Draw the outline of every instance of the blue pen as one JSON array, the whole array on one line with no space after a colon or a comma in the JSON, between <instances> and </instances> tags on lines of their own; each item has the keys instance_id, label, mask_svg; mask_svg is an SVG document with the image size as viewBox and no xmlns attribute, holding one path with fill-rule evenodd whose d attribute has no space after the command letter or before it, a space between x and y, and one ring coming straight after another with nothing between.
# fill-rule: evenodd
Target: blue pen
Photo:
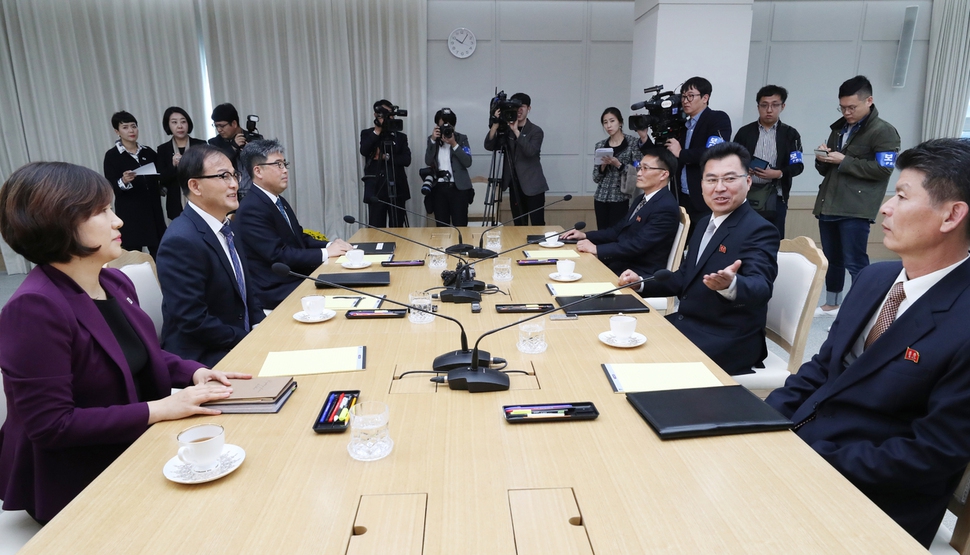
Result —
<instances>
[{"instance_id":1,"label":"blue pen","mask_svg":"<svg viewBox=\"0 0 970 555\"><path fill-rule=\"evenodd\" d=\"M328 415L333 402L336 400L337 396L332 394L328 398L324 409L322 412L322 417L321 422L325 422L327 420L326 415Z\"/></svg>"}]
</instances>

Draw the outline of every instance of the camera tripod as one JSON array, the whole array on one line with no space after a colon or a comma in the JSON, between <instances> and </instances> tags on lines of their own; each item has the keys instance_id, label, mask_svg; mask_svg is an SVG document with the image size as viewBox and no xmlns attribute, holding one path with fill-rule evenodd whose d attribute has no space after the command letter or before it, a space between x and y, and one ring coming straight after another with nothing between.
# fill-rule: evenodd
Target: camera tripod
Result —
<instances>
[{"instance_id":1,"label":"camera tripod","mask_svg":"<svg viewBox=\"0 0 970 555\"><path fill-rule=\"evenodd\" d=\"M396 175L394 161L394 150L393 133L382 134L381 141L381 148L384 165L384 172L385 184L388 190L388 195L390 204L394 205L394 208L388 208L388 227L409 227L409 224L406 212L398 208L397 195Z\"/></svg>"},{"instance_id":2,"label":"camera tripod","mask_svg":"<svg viewBox=\"0 0 970 555\"><path fill-rule=\"evenodd\" d=\"M502 199L502 171L505 160L509 160L510 182L510 195L513 195L513 201L517 200L517 176L514 169L514 156L509 158L507 129L498 131L496 137L500 142L501 146L492 153L491 161L484 202L485 206L482 223L483 227L488 226L496 226L499 222L499 216Z\"/></svg>"}]
</instances>

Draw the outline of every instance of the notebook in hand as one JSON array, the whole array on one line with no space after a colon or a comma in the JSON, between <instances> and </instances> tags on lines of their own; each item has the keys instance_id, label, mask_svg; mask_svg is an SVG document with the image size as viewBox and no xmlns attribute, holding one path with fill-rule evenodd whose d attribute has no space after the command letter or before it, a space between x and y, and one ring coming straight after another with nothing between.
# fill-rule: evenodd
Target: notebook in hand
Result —
<instances>
[{"instance_id":1,"label":"notebook in hand","mask_svg":"<svg viewBox=\"0 0 970 555\"><path fill-rule=\"evenodd\" d=\"M788 429L794 424L741 385L703 388L681 389L628 393L626 398L662 439L670 439L770 431Z\"/></svg>"},{"instance_id":2,"label":"notebook in hand","mask_svg":"<svg viewBox=\"0 0 970 555\"><path fill-rule=\"evenodd\" d=\"M589 298L585 303L584 301L564 310L568 314L584 315L593 314L641 313L649 312L650 308L633 295L621 294L623 295L609 295L597 298ZM578 301L584 298L583 296L560 296L554 298L560 307L573 302Z\"/></svg>"},{"instance_id":3,"label":"notebook in hand","mask_svg":"<svg viewBox=\"0 0 970 555\"><path fill-rule=\"evenodd\" d=\"M323 274L317 275L318 279L349 287L384 286L390 285L390 271L378 271L376 272L350 272ZM319 289L327 288L328 286L315 281L315 287Z\"/></svg>"}]
</instances>

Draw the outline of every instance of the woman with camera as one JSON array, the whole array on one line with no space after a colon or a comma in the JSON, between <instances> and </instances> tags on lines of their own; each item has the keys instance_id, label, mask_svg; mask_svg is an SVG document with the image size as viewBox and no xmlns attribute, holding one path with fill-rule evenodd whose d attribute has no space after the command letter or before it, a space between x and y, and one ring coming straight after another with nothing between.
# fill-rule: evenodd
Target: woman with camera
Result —
<instances>
[{"instance_id":1,"label":"woman with camera","mask_svg":"<svg viewBox=\"0 0 970 555\"><path fill-rule=\"evenodd\" d=\"M605 156L600 164L593 168L593 181L598 185L594 195L594 208L598 230L608 229L621 220L628 212L631 195L621 192L621 185L627 170L637 171L632 165L634 161L640 159L639 142L638 136L623 134L623 118L618 108L610 107L605 110L601 117L601 123L609 138L596 142L595 149L612 149L612 155Z\"/></svg>"},{"instance_id":2,"label":"woman with camera","mask_svg":"<svg viewBox=\"0 0 970 555\"><path fill-rule=\"evenodd\" d=\"M443 108L434 115L435 127L429 138L425 156L425 163L435 171L433 185L430 192L422 191L429 195L431 208L440 228L449 223L455 226L468 226L468 207L474 197L474 190L467 169L473 164L467 136L456 132L454 128L457 120L455 113L448 108Z\"/></svg>"}]
</instances>

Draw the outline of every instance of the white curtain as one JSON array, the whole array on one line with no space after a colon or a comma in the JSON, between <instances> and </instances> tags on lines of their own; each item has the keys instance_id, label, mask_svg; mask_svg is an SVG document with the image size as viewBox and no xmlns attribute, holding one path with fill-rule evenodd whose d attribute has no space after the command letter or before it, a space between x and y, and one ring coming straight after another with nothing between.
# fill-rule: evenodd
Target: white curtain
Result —
<instances>
[{"instance_id":1,"label":"white curtain","mask_svg":"<svg viewBox=\"0 0 970 555\"><path fill-rule=\"evenodd\" d=\"M924 140L947 137L960 137L970 96L970 0L934 0L933 4L929 51L929 60L926 81L922 135Z\"/></svg>"},{"instance_id":2,"label":"white curtain","mask_svg":"<svg viewBox=\"0 0 970 555\"><path fill-rule=\"evenodd\" d=\"M203 100L193 0L138 1L126 0L5 0L0 4L5 36L0 72L1 88L4 100L0 109L4 148L0 154L0 169L5 177L26 161L52 160L76 163L101 172L104 154L116 139L109 117L118 110L128 110L139 120L140 142L153 148L166 140L161 125L162 112L170 105L179 105L192 115L197 129L192 135L204 138L208 117L202 113ZM8 125L21 121L23 127L11 130ZM8 270L16 270L17 262L7 262ZM19 114L13 117L10 113L19 102Z\"/></svg>"},{"instance_id":3,"label":"white curtain","mask_svg":"<svg viewBox=\"0 0 970 555\"><path fill-rule=\"evenodd\" d=\"M25 135L20 113L20 103L16 86L16 81L9 53L9 44L6 28L6 14L0 9L0 82L0 96L3 100L0 104L0 172L0 183L14 170L29 161ZM18 255L4 242L0 239L0 250L7 273L24 273L28 270L26 261Z\"/></svg>"},{"instance_id":4,"label":"white curtain","mask_svg":"<svg viewBox=\"0 0 970 555\"><path fill-rule=\"evenodd\" d=\"M248 114L260 115L259 130L266 138L278 138L286 149L290 167L289 189L285 194L306 227L323 231L330 237L347 237L357 230L343 222L343 215L362 215L362 159L358 151L360 130L372 126L372 103L385 97L411 112L405 123L415 158L409 175L415 197L418 168L424 153L425 107L427 8L426 0L284 0L270 3L257 0L208 0L203 11L204 35L214 104L233 102L243 119ZM420 198L412 201L410 208L420 207Z\"/></svg>"}]
</instances>

